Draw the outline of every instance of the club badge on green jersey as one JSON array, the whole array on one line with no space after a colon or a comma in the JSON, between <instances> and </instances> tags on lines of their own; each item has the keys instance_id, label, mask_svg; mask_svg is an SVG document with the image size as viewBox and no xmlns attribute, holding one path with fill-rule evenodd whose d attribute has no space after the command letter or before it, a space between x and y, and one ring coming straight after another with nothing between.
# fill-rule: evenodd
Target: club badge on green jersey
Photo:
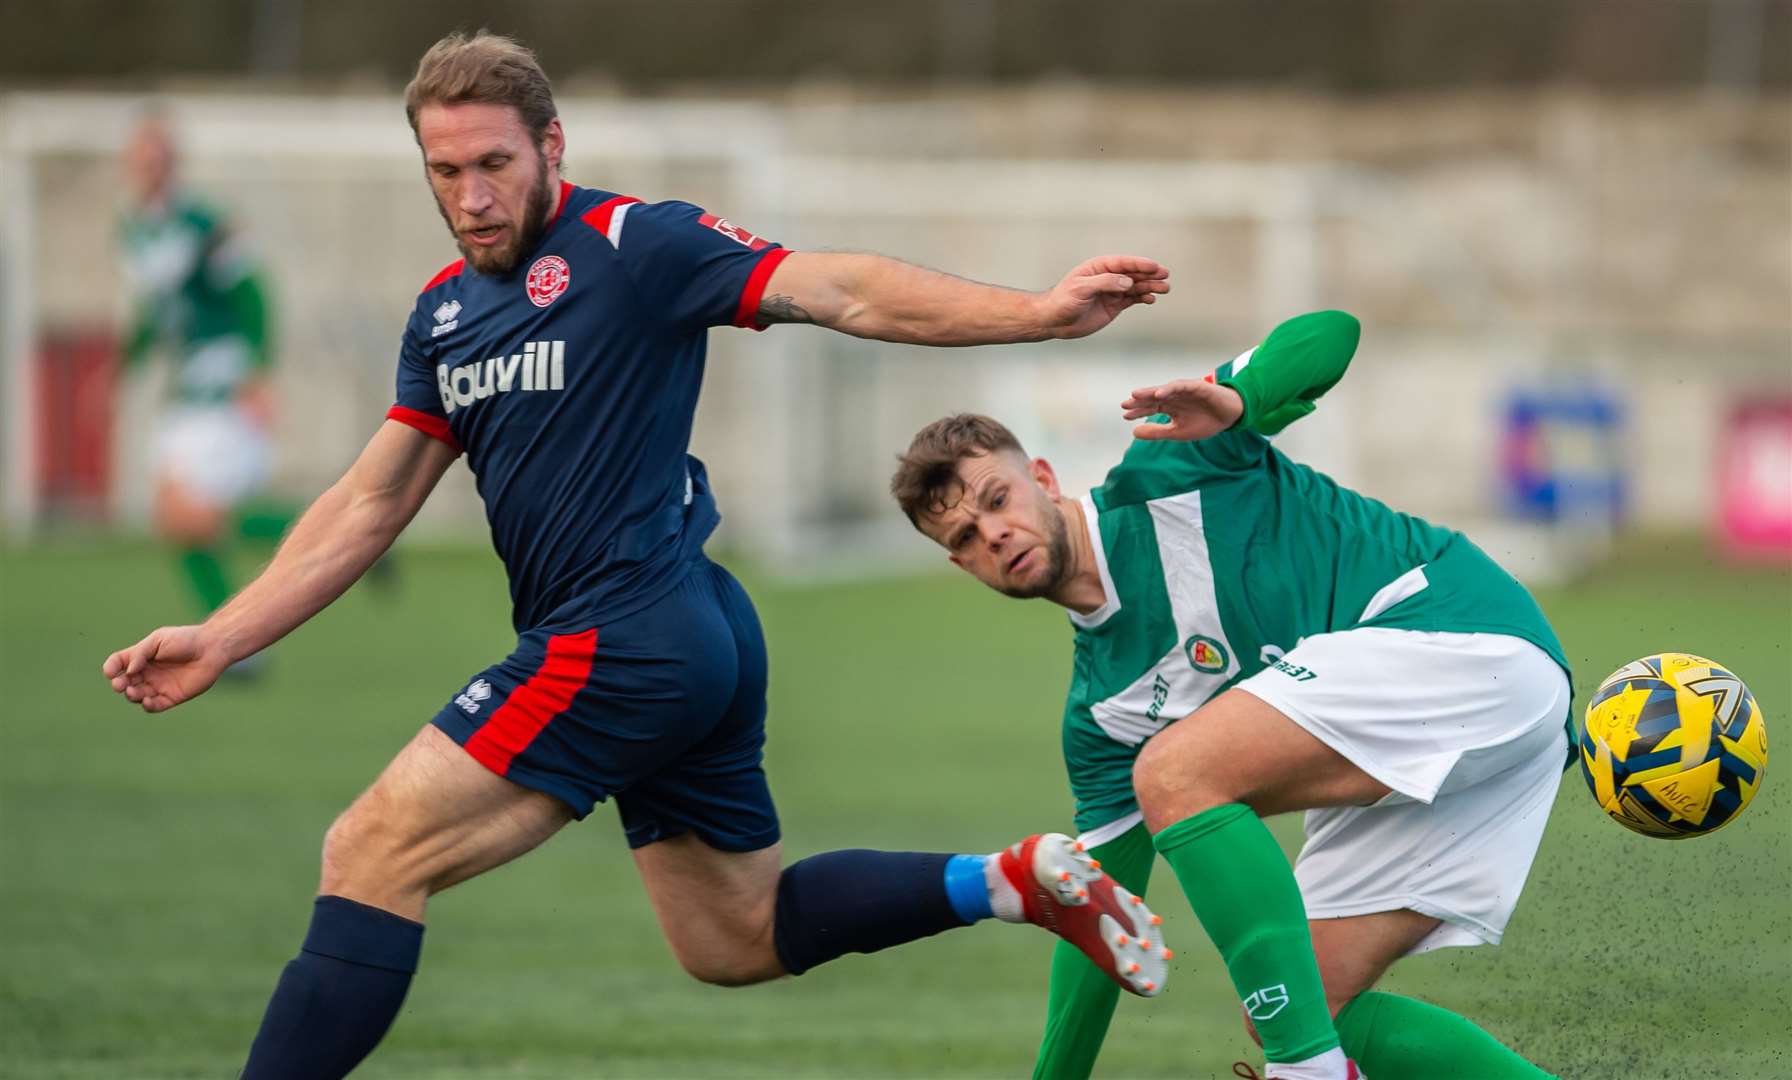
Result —
<instances>
[{"instance_id":1,"label":"club badge on green jersey","mask_svg":"<svg viewBox=\"0 0 1792 1080\"><path fill-rule=\"evenodd\" d=\"M1214 638L1199 634L1193 634L1184 642L1184 649L1190 663L1196 670L1211 674L1226 672L1230 663L1229 656L1223 644Z\"/></svg>"}]
</instances>

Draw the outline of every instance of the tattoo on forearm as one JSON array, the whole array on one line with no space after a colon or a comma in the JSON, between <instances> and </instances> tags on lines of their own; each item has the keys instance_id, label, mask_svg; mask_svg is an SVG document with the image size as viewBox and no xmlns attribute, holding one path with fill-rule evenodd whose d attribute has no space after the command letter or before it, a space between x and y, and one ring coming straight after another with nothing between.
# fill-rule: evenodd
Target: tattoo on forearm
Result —
<instances>
[{"instance_id":1,"label":"tattoo on forearm","mask_svg":"<svg viewBox=\"0 0 1792 1080\"><path fill-rule=\"evenodd\" d=\"M771 295L763 298L757 312L759 320L764 323L814 323L816 319L805 309L796 303L792 297L787 295Z\"/></svg>"}]
</instances>

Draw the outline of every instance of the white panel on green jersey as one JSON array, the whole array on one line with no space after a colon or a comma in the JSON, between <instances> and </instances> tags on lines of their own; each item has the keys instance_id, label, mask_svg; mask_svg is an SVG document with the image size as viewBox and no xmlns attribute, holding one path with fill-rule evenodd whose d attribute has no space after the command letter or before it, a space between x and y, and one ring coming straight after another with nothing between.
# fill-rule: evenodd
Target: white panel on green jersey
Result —
<instances>
[{"instance_id":1,"label":"white panel on green jersey","mask_svg":"<svg viewBox=\"0 0 1792 1080\"><path fill-rule=\"evenodd\" d=\"M1226 640L1220 621L1213 572L1203 527L1200 492L1193 491L1148 502L1178 641L1167 654L1120 693L1092 705L1091 716L1110 738L1127 745L1137 745L1174 720L1184 718L1209 700L1240 668L1234 650Z\"/></svg>"},{"instance_id":2,"label":"white panel on green jersey","mask_svg":"<svg viewBox=\"0 0 1792 1080\"><path fill-rule=\"evenodd\" d=\"M1399 603L1416 595L1430 585L1423 564L1402 574L1372 596L1357 621L1362 622L1376 617Z\"/></svg>"},{"instance_id":3,"label":"white panel on green jersey","mask_svg":"<svg viewBox=\"0 0 1792 1080\"><path fill-rule=\"evenodd\" d=\"M1111 574L1098 521L1098 512L1091 495L1084 495L1080 500L1086 524L1086 534L1091 544L1093 557L1099 572L1105 598L1102 607L1085 615L1069 610L1068 615L1072 624L1085 629L1096 628L1121 609L1121 601Z\"/></svg>"},{"instance_id":4,"label":"white panel on green jersey","mask_svg":"<svg viewBox=\"0 0 1792 1080\"><path fill-rule=\"evenodd\" d=\"M1255 346L1220 366L1209 377L1209 381L1221 381L1234 378L1248 366L1256 350Z\"/></svg>"}]
</instances>

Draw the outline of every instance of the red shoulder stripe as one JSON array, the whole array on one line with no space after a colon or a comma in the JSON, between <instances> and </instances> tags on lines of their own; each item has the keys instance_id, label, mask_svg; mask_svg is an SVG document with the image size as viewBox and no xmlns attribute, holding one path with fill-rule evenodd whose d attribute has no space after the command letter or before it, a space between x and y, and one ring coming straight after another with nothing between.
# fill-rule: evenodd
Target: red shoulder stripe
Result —
<instances>
[{"instance_id":1,"label":"red shoulder stripe","mask_svg":"<svg viewBox=\"0 0 1792 1080\"><path fill-rule=\"evenodd\" d=\"M400 405L395 404L388 409L387 418L410 426L446 444L457 453L462 452L462 448L449 426L447 419Z\"/></svg>"},{"instance_id":2,"label":"red shoulder stripe","mask_svg":"<svg viewBox=\"0 0 1792 1080\"><path fill-rule=\"evenodd\" d=\"M613 215L619 207L630 204L641 203L640 199L629 196L616 196L581 214L580 220L598 232L608 237Z\"/></svg>"},{"instance_id":3,"label":"red shoulder stripe","mask_svg":"<svg viewBox=\"0 0 1792 1080\"><path fill-rule=\"evenodd\" d=\"M464 271L465 262L464 258L454 261L446 266L431 278L420 292L427 292L449 279L459 275Z\"/></svg>"}]
</instances>

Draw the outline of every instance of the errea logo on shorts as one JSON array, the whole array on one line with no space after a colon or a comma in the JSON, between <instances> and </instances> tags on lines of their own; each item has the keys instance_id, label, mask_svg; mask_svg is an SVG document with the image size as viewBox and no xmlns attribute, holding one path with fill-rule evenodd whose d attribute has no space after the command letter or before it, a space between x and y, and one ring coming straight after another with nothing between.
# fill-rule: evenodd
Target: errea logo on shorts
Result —
<instances>
[{"instance_id":1,"label":"errea logo on shorts","mask_svg":"<svg viewBox=\"0 0 1792 1080\"><path fill-rule=\"evenodd\" d=\"M528 342L522 352L450 368L445 364L438 364L436 370L440 398L445 413L451 413L476 401L513 390L529 391L564 390L564 340Z\"/></svg>"},{"instance_id":2,"label":"errea logo on shorts","mask_svg":"<svg viewBox=\"0 0 1792 1080\"><path fill-rule=\"evenodd\" d=\"M481 678L475 680L460 694L455 698L454 703L469 714L476 714L480 711L481 703L489 699L492 694L491 686L485 679Z\"/></svg>"}]
</instances>

